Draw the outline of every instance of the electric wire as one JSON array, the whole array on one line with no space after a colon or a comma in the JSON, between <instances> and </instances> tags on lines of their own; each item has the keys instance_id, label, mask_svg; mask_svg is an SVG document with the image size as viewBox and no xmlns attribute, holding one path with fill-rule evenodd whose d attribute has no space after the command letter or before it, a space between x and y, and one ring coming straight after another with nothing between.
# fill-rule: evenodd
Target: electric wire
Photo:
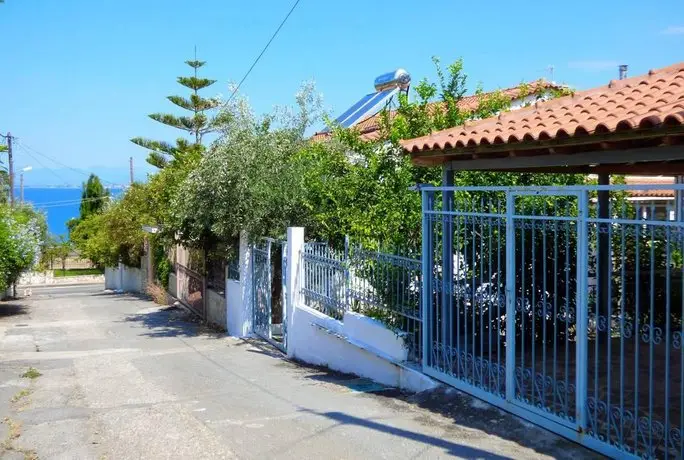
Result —
<instances>
[{"instance_id":1,"label":"electric wire","mask_svg":"<svg viewBox=\"0 0 684 460\"><path fill-rule=\"evenodd\" d=\"M300 0L296 0L289 11L271 37L252 64L246 73L231 94L225 105L229 104L237 93L240 88L264 54L269 47L280 31L293 12L300 2Z\"/></svg>"}]
</instances>

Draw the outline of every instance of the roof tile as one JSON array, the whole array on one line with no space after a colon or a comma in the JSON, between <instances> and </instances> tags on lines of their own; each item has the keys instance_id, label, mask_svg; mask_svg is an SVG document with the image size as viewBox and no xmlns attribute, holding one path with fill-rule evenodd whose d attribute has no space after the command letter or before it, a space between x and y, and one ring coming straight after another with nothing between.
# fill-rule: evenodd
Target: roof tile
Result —
<instances>
[{"instance_id":1,"label":"roof tile","mask_svg":"<svg viewBox=\"0 0 684 460\"><path fill-rule=\"evenodd\" d=\"M423 152L431 150L444 150L446 138L454 138L456 146L477 146L484 140L489 144L492 138L483 138L479 133L508 132L507 142L517 142L527 136L538 139L539 133L544 132L552 139L556 137L581 134L608 133L616 131L659 126L664 124L673 126L684 124L684 62L661 69L652 71L648 74L621 80L613 80L606 86L592 89L562 98L537 104L533 107L525 108L466 125L444 130L421 138L403 141L404 148L410 152Z\"/></svg>"}]
</instances>

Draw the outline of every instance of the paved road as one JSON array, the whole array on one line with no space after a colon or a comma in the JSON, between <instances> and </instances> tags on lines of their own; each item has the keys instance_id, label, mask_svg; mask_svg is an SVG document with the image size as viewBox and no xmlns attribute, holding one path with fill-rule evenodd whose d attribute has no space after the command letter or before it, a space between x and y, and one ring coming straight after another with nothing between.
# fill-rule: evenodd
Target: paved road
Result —
<instances>
[{"instance_id":1,"label":"paved road","mask_svg":"<svg viewBox=\"0 0 684 460\"><path fill-rule=\"evenodd\" d=\"M595 458L579 447L451 390L414 398L390 392L374 394L358 392L355 378L291 363L261 342L231 339L202 328L181 310L162 308L133 296L106 294L99 285L34 288L29 300L0 303L0 417L5 420L0 429L0 457L5 458L77 459L190 458L298 458L494 458ZM43 374L33 379L19 377L31 367Z\"/></svg>"}]
</instances>

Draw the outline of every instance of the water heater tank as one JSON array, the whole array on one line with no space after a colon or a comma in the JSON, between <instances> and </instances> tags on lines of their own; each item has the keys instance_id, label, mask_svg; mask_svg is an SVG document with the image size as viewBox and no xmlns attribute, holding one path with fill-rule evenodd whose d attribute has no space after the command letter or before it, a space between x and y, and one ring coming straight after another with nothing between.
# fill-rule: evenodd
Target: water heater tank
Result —
<instances>
[{"instance_id":1,"label":"water heater tank","mask_svg":"<svg viewBox=\"0 0 684 460\"><path fill-rule=\"evenodd\" d=\"M375 79L374 84L375 90L379 92L388 89L397 87L404 90L408 88L411 80L410 74L405 70L400 68L394 71L380 75Z\"/></svg>"}]
</instances>

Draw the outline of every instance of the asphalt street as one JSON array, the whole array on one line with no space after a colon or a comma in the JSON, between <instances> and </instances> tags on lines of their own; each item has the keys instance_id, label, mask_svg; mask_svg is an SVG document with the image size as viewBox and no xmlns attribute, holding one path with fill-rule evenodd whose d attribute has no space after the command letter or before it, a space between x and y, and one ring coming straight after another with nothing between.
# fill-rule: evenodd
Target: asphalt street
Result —
<instances>
[{"instance_id":1,"label":"asphalt street","mask_svg":"<svg viewBox=\"0 0 684 460\"><path fill-rule=\"evenodd\" d=\"M511 458L592 458L597 456L569 442L446 387L427 395L405 395L392 390L375 393L363 392L358 378L287 361L280 353L260 341L229 338L204 327L180 308L161 307L136 296L106 293L101 285L32 288L30 298L0 303L0 452L1 458L82 459L145 459L280 458L296 459Z\"/></svg>"}]
</instances>

